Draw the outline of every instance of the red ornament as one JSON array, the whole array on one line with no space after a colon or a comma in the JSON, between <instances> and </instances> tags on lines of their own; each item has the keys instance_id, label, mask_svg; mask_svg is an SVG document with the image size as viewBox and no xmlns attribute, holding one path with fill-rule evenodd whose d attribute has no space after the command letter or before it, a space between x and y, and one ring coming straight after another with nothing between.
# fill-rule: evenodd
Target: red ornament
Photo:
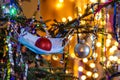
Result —
<instances>
[{"instance_id":1,"label":"red ornament","mask_svg":"<svg viewBox=\"0 0 120 80\"><path fill-rule=\"evenodd\" d=\"M36 46L41 49L45 50L50 51L52 47L52 43L51 42L48 38L43 37L41 38L40 38L36 41L35 46Z\"/></svg>"}]
</instances>

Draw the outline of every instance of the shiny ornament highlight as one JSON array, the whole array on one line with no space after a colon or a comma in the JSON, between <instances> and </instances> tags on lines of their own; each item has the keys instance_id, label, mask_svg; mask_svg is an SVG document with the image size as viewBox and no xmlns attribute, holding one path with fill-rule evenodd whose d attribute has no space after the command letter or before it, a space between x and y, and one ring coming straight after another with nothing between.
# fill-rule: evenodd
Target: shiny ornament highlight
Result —
<instances>
[{"instance_id":1,"label":"shiny ornament highlight","mask_svg":"<svg viewBox=\"0 0 120 80\"><path fill-rule=\"evenodd\" d=\"M81 43L83 44L80 43L76 45L74 49L75 55L80 58L85 58L89 56L90 54L90 48L87 44Z\"/></svg>"}]
</instances>

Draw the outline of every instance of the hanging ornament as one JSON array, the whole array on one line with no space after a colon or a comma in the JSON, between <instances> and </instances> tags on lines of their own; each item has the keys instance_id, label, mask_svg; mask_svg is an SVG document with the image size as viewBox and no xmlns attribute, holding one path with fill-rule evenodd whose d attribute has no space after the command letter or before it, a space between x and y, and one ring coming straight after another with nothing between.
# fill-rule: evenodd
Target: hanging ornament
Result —
<instances>
[{"instance_id":1,"label":"hanging ornament","mask_svg":"<svg viewBox=\"0 0 120 80\"><path fill-rule=\"evenodd\" d=\"M51 42L48 38L42 37L43 38L39 38L35 43L35 47L36 46L41 49L45 50L50 51L52 47L52 43Z\"/></svg>"},{"instance_id":2,"label":"hanging ornament","mask_svg":"<svg viewBox=\"0 0 120 80\"><path fill-rule=\"evenodd\" d=\"M90 54L90 47L85 43L78 43L75 47L74 49L75 53L76 56L80 58L84 58L89 56Z\"/></svg>"}]
</instances>

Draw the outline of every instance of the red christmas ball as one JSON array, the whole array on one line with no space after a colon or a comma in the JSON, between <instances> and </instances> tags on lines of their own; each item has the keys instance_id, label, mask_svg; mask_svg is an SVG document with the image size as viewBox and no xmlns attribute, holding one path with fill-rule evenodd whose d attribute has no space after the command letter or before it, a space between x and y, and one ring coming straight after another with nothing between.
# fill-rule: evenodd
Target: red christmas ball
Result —
<instances>
[{"instance_id":1,"label":"red christmas ball","mask_svg":"<svg viewBox=\"0 0 120 80\"><path fill-rule=\"evenodd\" d=\"M40 38L36 41L35 46L36 46L41 49L45 50L50 51L52 47L52 43L51 42L48 38L43 37L41 38Z\"/></svg>"}]
</instances>

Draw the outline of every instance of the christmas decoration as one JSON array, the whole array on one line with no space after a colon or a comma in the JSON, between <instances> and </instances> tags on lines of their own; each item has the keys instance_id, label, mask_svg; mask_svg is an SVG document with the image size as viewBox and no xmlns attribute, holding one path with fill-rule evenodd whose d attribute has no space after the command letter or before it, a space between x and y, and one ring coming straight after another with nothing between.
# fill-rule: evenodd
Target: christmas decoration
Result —
<instances>
[{"instance_id":1,"label":"christmas decoration","mask_svg":"<svg viewBox=\"0 0 120 80\"><path fill-rule=\"evenodd\" d=\"M68 41L63 45L62 46L64 38L47 38L51 41L52 45L51 47L52 47L50 51L47 51L39 48L35 46L36 41L40 38L40 37L32 35L32 34L28 32L23 32L25 33L20 34L19 41L21 43L28 47L29 49L38 54L46 54L50 53L48 54L53 53L62 53L64 48L68 42ZM46 45L45 44L45 46L46 46Z\"/></svg>"},{"instance_id":2,"label":"christmas decoration","mask_svg":"<svg viewBox=\"0 0 120 80\"><path fill-rule=\"evenodd\" d=\"M37 47L42 49L45 50L50 51L52 47L52 44L50 40L46 38L40 38L35 42L35 46L37 46Z\"/></svg>"},{"instance_id":3,"label":"christmas decoration","mask_svg":"<svg viewBox=\"0 0 120 80\"><path fill-rule=\"evenodd\" d=\"M90 54L90 48L87 44L83 43L80 43L76 45L74 51L75 51L75 55L78 57L83 58L88 57Z\"/></svg>"},{"instance_id":4,"label":"christmas decoration","mask_svg":"<svg viewBox=\"0 0 120 80\"><path fill-rule=\"evenodd\" d=\"M71 21L61 22L54 20L52 25L51 25L49 29L48 27L45 20L44 22L40 16L40 21L36 19L37 12L40 10L40 0L38 0L37 9L32 17L33 18L28 18L24 15L18 0L3 0L1 1L0 2L1 7L0 18L0 55L2 56L0 59L0 70L1 74L0 78L4 80L34 80L32 79L39 80L71 80L86 79L90 80L99 78L99 69L97 64L100 62L105 72L105 76L101 76L106 78L107 79L111 79L114 77L119 75L119 59L117 62L117 58L119 58L119 49L115 51L117 44L116 44L114 39L110 39L108 40L106 39L108 35L108 34L112 34L113 37L114 35L116 39L119 43L119 22L117 22L119 18L119 14L116 13L117 4L119 3L119 0L111 0L107 2L103 3L97 2L99 3L91 3L93 4L87 6L85 13L81 16L79 16ZM114 27L114 33L112 33L105 31L104 18L104 8L114 3L114 18L113 23L114 21L113 29ZM78 64L79 63L80 64L79 69L79 76L75 77L73 74L77 75L73 72L73 65L70 64L75 62L74 61ZM77 32L77 37L78 43L74 46L76 47L73 46L75 41L72 42L72 39ZM114 51L115 55L111 61L109 61L108 57L110 56L112 51ZM75 54L78 58L74 57L74 58L70 57L71 53ZM44 36L40 33L36 32L38 31L43 31L46 35ZM83 43L78 40L82 37L85 41ZM51 59L51 55L49 54L51 54L55 55L53 59ZM101 40L99 44L95 42L100 39ZM31 1L29 0L23 0L19 2L21 3L23 1ZM96 15L98 15L97 20L94 19ZM100 18L100 15L102 11L102 18ZM89 19L88 20L89 16L89 15L93 17ZM111 45L109 45L105 44L105 42L109 44ZM96 47L100 48L99 49L98 51ZM75 65L75 70L76 68L78 72L78 70ZM59 57L63 57L60 60ZM80 62L76 62L77 59ZM93 22L95 24L92 24L92 20ZM104 60L104 56L105 58L107 60ZM112 40L111 44L110 40ZM46 57L49 56L49 58ZM48 54L50 55L45 55Z\"/></svg>"}]
</instances>

